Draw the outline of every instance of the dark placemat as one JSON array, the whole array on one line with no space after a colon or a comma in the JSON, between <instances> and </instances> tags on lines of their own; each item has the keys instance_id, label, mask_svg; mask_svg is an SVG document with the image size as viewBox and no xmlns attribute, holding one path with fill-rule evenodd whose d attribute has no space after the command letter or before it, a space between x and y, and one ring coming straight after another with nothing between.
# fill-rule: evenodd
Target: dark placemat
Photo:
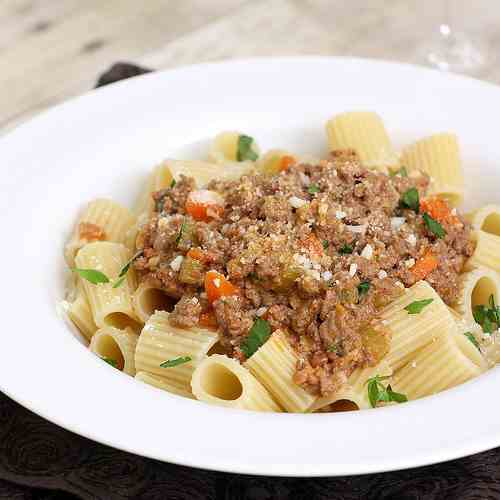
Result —
<instances>
[{"instance_id":1,"label":"dark placemat","mask_svg":"<svg viewBox=\"0 0 500 500\"><path fill-rule=\"evenodd\" d=\"M471 500L500 499L500 448L466 458L437 465L396 472L353 477L310 479L291 479L245 476L211 472L163 463L113 449L76 435L44 420L0 393L0 499L19 500L123 500L127 499L148 500L338 500L444 500ZM98 86L151 71L128 63L117 63L99 78ZM470 425L481 425L479 420Z\"/></svg>"}]
</instances>

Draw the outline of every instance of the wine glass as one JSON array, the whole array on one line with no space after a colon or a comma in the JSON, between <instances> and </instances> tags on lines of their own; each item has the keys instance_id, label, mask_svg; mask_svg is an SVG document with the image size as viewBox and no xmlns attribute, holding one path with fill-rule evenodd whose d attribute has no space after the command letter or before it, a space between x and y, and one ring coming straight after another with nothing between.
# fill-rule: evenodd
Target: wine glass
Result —
<instances>
[{"instance_id":1,"label":"wine glass","mask_svg":"<svg viewBox=\"0 0 500 500\"><path fill-rule=\"evenodd\" d=\"M443 5L442 22L439 26L437 31L431 35L430 39L419 48L419 59L441 70L446 71L461 73L475 74L483 68L490 58L489 49L486 42L480 39L479 35L473 35L457 27L452 7L455 0L443 0Z\"/></svg>"}]
</instances>

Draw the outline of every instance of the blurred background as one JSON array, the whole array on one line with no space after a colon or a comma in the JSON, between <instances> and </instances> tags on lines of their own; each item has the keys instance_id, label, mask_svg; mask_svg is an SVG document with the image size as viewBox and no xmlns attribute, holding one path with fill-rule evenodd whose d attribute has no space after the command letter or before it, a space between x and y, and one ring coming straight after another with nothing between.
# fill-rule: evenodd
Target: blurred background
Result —
<instances>
[{"instance_id":1,"label":"blurred background","mask_svg":"<svg viewBox=\"0 0 500 500\"><path fill-rule=\"evenodd\" d=\"M7 129L45 108L92 88L98 76L116 62L125 61L156 69L160 69L207 61L256 56L315 54L370 57L438 66L442 69L463 72L500 84L500 68L496 67L494 48L500 46L500 3L493 0L178 0L0 0L0 128Z\"/></svg>"}]
</instances>

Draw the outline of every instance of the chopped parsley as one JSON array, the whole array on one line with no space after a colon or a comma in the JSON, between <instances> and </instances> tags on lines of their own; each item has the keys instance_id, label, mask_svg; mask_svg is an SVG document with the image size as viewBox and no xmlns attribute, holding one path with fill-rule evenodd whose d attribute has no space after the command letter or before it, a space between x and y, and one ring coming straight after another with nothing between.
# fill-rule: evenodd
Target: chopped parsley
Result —
<instances>
[{"instance_id":1,"label":"chopped parsley","mask_svg":"<svg viewBox=\"0 0 500 500\"><path fill-rule=\"evenodd\" d=\"M350 245L346 244L342 246L339 251L340 251L341 254L352 254L353 250L353 247Z\"/></svg>"},{"instance_id":2,"label":"chopped parsley","mask_svg":"<svg viewBox=\"0 0 500 500\"><path fill-rule=\"evenodd\" d=\"M186 229L188 226L186 222L182 222L179 232L175 240L175 244L178 245L182 239L183 233Z\"/></svg>"},{"instance_id":3,"label":"chopped parsley","mask_svg":"<svg viewBox=\"0 0 500 500\"><path fill-rule=\"evenodd\" d=\"M365 294L369 291L370 286L370 282L368 281L364 281L359 284L357 288L358 290L359 295L361 296Z\"/></svg>"},{"instance_id":4,"label":"chopped parsley","mask_svg":"<svg viewBox=\"0 0 500 500\"><path fill-rule=\"evenodd\" d=\"M335 343L333 343L329 345L327 349L328 352L337 353L339 349L337 344Z\"/></svg>"},{"instance_id":5,"label":"chopped parsley","mask_svg":"<svg viewBox=\"0 0 500 500\"><path fill-rule=\"evenodd\" d=\"M131 264L139 257L143 254L143 250L140 250L129 260L121 270L118 276L118 277L117 281L113 284L113 288L118 288L125 281L127 272L130 268Z\"/></svg>"},{"instance_id":6,"label":"chopped parsley","mask_svg":"<svg viewBox=\"0 0 500 500\"><path fill-rule=\"evenodd\" d=\"M237 152L237 161L242 161L249 160L254 161L258 159L258 155L252 148L254 141L252 137L245 135L241 135L238 137Z\"/></svg>"},{"instance_id":7,"label":"chopped parsley","mask_svg":"<svg viewBox=\"0 0 500 500\"><path fill-rule=\"evenodd\" d=\"M400 403L407 402L408 400L406 395L399 393L393 391L390 384L385 387L381 381L391 378L388 376L382 376L376 375L376 376L368 379L367 384L367 388L369 400L372 407L375 408L378 402L395 402Z\"/></svg>"},{"instance_id":8,"label":"chopped parsley","mask_svg":"<svg viewBox=\"0 0 500 500\"><path fill-rule=\"evenodd\" d=\"M327 240L323 240L322 245L324 250L328 249L329 245L329 242Z\"/></svg>"},{"instance_id":9,"label":"chopped parsley","mask_svg":"<svg viewBox=\"0 0 500 500\"><path fill-rule=\"evenodd\" d=\"M482 305L478 305L473 308L473 315L474 319L482 328L484 333L490 334L500 327L500 307L496 305L495 300L492 293L489 298L488 303L489 307Z\"/></svg>"},{"instance_id":10,"label":"chopped parsley","mask_svg":"<svg viewBox=\"0 0 500 500\"><path fill-rule=\"evenodd\" d=\"M101 359L113 367L116 368L118 367L117 361L115 359L107 357L103 357L102 355Z\"/></svg>"},{"instance_id":11,"label":"chopped parsley","mask_svg":"<svg viewBox=\"0 0 500 500\"><path fill-rule=\"evenodd\" d=\"M316 184L310 184L310 186L308 188L308 193L310 194L314 194L319 192L320 190L319 186Z\"/></svg>"},{"instance_id":12,"label":"chopped parsley","mask_svg":"<svg viewBox=\"0 0 500 500\"><path fill-rule=\"evenodd\" d=\"M174 179L173 178L170 184L170 188L174 188L176 184L176 180Z\"/></svg>"},{"instance_id":13,"label":"chopped parsley","mask_svg":"<svg viewBox=\"0 0 500 500\"><path fill-rule=\"evenodd\" d=\"M182 356L184 357L179 357L175 358L165 361L159 365L162 368L168 368L177 366L188 362L192 360L191 356Z\"/></svg>"},{"instance_id":14,"label":"chopped parsley","mask_svg":"<svg viewBox=\"0 0 500 500\"><path fill-rule=\"evenodd\" d=\"M418 190L415 188L411 188L405 192L402 197L400 201L400 207L403 208L410 209L414 211L418 214L419 213L420 203Z\"/></svg>"},{"instance_id":15,"label":"chopped parsley","mask_svg":"<svg viewBox=\"0 0 500 500\"><path fill-rule=\"evenodd\" d=\"M271 326L267 321L260 318L257 318L252 326L248 335L242 343L240 347L241 351L245 354L246 358L250 358L268 339L271 334Z\"/></svg>"},{"instance_id":16,"label":"chopped parsley","mask_svg":"<svg viewBox=\"0 0 500 500\"><path fill-rule=\"evenodd\" d=\"M474 335L473 336L472 332L465 332L464 334L473 345L479 350L480 350L480 347L478 342Z\"/></svg>"},{"instance_id":17,"label":"chopped parsley","mask_svg":"<svg viewBox=\"0 0 500 500\"><path fill-rule=\"evenodd\" d=\"M389 176L392 177L399 175L399 176L404 177L408 177L408 175L406 167L403 166L399 169L390 169L389 172Z\"/></svg>"},{"instance_id":18,"label":"chopped parsley","mask_svg":"<svg viewBox=\"0 0 500 500\"><path fill-rule=\"evenodd\" d=\"M110 279L106 275L100 271L93 269L85 269L73 268L72 271L76 272L83 278L93 284L105 283L109 283Z\"/></svg>"},{"instance_id":19,"label":"chopped parsley","mask_svg":"<svg viewBox=\"0 0 500 500\"><path fill-rule=\"evenodd\" d=\"M440 223L438 222L429 215L426 213L423 214L423 219L427 228L431 232L436 236L439 238L444 238L446 234L446 232Z\"/></svg>"},{"instance_id":20,"label":"chopped parsley","mask_svg":"<svg viewBox=\"0 0 500 500\"><path fill-rule=\"evenodd\" d=\"M427 306L432 303L434 299L430 298L431 299L426 299L415 301L411 303L404 308L408 313L409 314L418 314Z\"/></svg>"}]
</instances>

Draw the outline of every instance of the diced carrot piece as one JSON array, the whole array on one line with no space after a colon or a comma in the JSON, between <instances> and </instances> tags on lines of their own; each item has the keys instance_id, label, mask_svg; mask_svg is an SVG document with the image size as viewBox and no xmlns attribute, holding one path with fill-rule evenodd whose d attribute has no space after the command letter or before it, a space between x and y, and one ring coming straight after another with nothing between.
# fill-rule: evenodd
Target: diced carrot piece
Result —
<instances>
[{"instance_id":1,"label":"diced carrot piece","mask_svg":"<svg viewBox=\"0 0 500 500\"><path fill-rule=\"evenodd\" d=\"M454 223L459 220L452 212L447 202L441 198L435 197L430 197L432 198L425 199L420 202L420 210L423 212L428 213L431 217L439 222L447 222Z\"/></svg>"},{"instance_id":2,"label":"diced carrot piece","mask_svg":"<svg viewBox=\"0 0 500 500\"><path fill-rule=\"evenodd\" d=\"M218 193L208 190L198 190L196 191L192 191L189 195L186 202L185 207L186 212L197 221L207 221L213 218L216 218L221 216L224 210L224 200Z\"/></svg>"},{"instance_id":3,"label":"diced carrot piece","mask_svg":"<svg viewBox=\"0 0 500 500\"><path fill-rule=\"evenodd\" d=\"M199 321L199 325L204 327L211 328L215 328L215 330L218 326L217 320L215 314L212 310L208 310L210 311L203 312L200 316Z\"/></svg>"},{"instance_id":4,"label":"diced carrot piece","mask_svg":"<svg viewBox=\"0 0 500 500\"><path fill-rule=\"evenodd\" d=\"M296 163L296 159L292 156L286 155L281 158L280 162L279 169L280 172L285 171L292 165Z\"/></svg>"},{"instance_id":5,"label":"diced carrot piece","mask_svg":"<svg viewBox=\"0 0 500 500\"><path fill-rule=\"evenodd\" d=\"M306 239L302 241L302 246L314 257L318 258L324 255L324 249L322 243L314 234L310 234Z\"/></svg>"},{"instance_id":6,"label":"diced carrot piece","mask_svg":"<svg viewBox=\"0 0 500 500\"><path fill-rule=\"evenodd\" d=\"M206 254L201 249L197 248L192 248L188 251L187 256L189 257L200 262L205 262L206 258Z\"/></svg>"},{"instance_id":7,"label":"diced carrot piece","mask_svg":"<svg viewBox=\"0 0 500 500\"><path fill-rule=\"evenodd\" d=\"M239 293L239 289L235 286L221 274L216 271L212 270L207 272L205 276L205 290L207 294L208 301L211 303L215 301L224 296L228 296L235 295Z\"/></svg>"},{"instance_id":8,"label":"diced carrot piece","mask_svg":"<svg viewBox=\"0 0 500 500\"><path fill-rule=\"evenodd\" d=\"M439 263L439 259L428 250L415 264L410 270L417 280L422 280L438 267Z\"/></svg>"}]
</instances>

